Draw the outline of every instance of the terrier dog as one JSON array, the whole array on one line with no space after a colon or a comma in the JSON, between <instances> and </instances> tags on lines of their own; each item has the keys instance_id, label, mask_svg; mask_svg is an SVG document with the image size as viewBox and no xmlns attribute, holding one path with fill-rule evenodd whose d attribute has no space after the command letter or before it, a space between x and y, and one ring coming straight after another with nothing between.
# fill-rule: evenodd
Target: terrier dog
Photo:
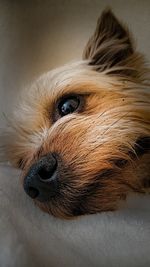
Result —
<instances>
[{"instance_id":1,"label":"terrier dog","mask_svg":"<svg viewBox=\"0 0 150 267\"><path fill-rule=\"evenodd\" d=\"M70 218L85 214L116 210L130 192L145 193L149 191L150 183L149 176L150 170L150 85L149 70L142 55L135 50L133 42L127 27L120 23L111 10L106 9L98 20L96 30L86 45L83 55L83 60L60 67L43 75L33 83L31 87L24 91L18 107L14 115L11 128L5 136L5 150L7 157L14 166L22 169L23 186L27 194L45 211L61 218Z\"/></svg>"}]
</instances>

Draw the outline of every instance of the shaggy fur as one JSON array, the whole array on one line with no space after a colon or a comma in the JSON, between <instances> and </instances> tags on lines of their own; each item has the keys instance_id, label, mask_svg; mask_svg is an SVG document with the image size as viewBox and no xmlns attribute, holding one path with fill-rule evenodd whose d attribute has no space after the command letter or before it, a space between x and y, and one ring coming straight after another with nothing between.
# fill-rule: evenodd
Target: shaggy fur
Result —
<instances>
[{"instance_id":1,"label":"shaggy fur","mask_svg":"<svg viewBox=\"0 0 150 267\"><path fill-rule=\"evenodd\" d=\"M125 199L129 192L146 193L149 189L150 159L149 155L150 137L150 109L149 70L146 66L143 56L136 51L127 28L121 24L110 10L105 10L98 21L95 33L90 39L84 51L82 61L73 63L48 72L34 82L31 87L24 91L12 121L11 129L5 134L4 149L7 158L16 166L23 169L23 177L25 176L32 164L39 160L42 156L51 152L55 154L58 160L59 178L59 193L47 203L35 202L45 211L64 218L71 218L79 215L114 210L119 207L120 201ZM57 103L63 96L78 95L82 98L82 107L80 111L60 118L57 113Z\"/></svg>"}]
</instances>

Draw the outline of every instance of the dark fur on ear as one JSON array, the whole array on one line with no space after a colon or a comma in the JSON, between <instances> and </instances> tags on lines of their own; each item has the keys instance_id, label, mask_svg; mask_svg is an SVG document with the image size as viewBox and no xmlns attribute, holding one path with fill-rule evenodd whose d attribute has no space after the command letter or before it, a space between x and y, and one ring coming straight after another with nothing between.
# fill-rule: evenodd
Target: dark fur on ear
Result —
<instances>
[{"instance_id":1,"label":"dark fur on ear","mask_svg":"<svg viewBox=\"0 0 150 267\"><path fill-rule=\"evenodd\" d=\"M142 56L134 51L132 39L127 28L121 24L109 8L103 12L101 16L98 20L97 25L95 32L89 41L84 51L83 55L83 59L89 59L89 65L92 65L96 67L96 70L100 71L109 70L109 74L121 75L130 76L133 78L139 78L139 67L141 72L141 66L143 66L143 60Z\"/></svg>"}]
</instances>

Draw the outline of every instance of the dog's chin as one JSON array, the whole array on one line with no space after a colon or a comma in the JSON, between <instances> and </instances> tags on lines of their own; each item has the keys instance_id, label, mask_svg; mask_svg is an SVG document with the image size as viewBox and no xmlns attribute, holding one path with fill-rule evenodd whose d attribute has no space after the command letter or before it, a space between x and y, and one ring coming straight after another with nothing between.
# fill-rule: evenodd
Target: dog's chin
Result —
<instances>
[{"instance_id":1,"label":"dog's chin","mask_svg":"<svg viewBox=\"0 0 150 267\"><path fill-rule=\"evenodd\" d=\"M57 200L55 204L55 202L51 200L46 202L42 202L35 200L34 199L35 205L36 205L43 211L48 214L61 219L69 220L74 219L78 217L83 215L87 215L91 213L87 211L81 211L80 206L73 208L73 204L72 206L72 210L71 208L68 208L69 204L65 203L62 198L62 205L58 205ZM93 213L95 212L90 212Z\"/></svg>"},{"instance_id":2,"label":"dog's chin","mask_svg":"<svg viewBox=\"0 0 150 267\"><path fill-rule=\"evenodd\" d=\"M114 201L109 205L101 206L99 203L98 205L99 201L97 198L97 204L93 203L91 202L93 201L89 201L89 203L83 200L81 205L80 200L78 204L79 205L72 203L66 201L62 198L60 201L60 203L57 202L57 200L53 201L42 202L35 200L34 199L35 205L36 205L43 211L48 214L61 219L70 220L78 218L84 215L96 214L96 213L108 211L115 211L118 207L118 202ZM120 202L122 203L121 199L124 200L125 196L122 195L122 198L120 198Z\"/></svg>"},{"instance_id":3,"label":"dog's chin","mask_svg":"<svg viewBox=\"0 0 150 267\"><path fill-rule=\"evenodd\" d=\"M95 213L94 209L90 211L91 210L84 209L82 206L82 210L80 206L76 207L78 206L74 207L72 205L72 209L68 209L67 204L66 202L66 207L60 206L56 206L53 202L53 205L51 201L50 201L46 203L38 202L40 201L35 201L35 204L43 211L51 216L51 215L58 218L62 219L69 220L75 219L84 215L88 215L98 213L98 211L96 212Z\"/></svg>"},{"instance_id":4,"label":"dog's chin","mask_svg":"<svg viewBox=\"0 0 150 267\"><path fill-rule=\"evenodd\" d=\"M107 201L107 197L100 196L98 192L99 190L100 193L100 188L97 192L93 192L92 189L88 194L83 195L83 192L80 192L80 196L76 197L74 192L68 192L66 191L64 196L60 194L56 195L49 200L47 201L42 202L38 200L33 200L35 204L36 205L43 211L58 218L63 219L68 219L66 220L78 218L80 216L93 214L106 211L112 211L116 210L118 206L118 202L125 199L126 195L123 193L118 194L113 196L114 195L108 197L108 203ZM112 201L109 200L112 199Z\"/></svg>"},{"instance_id":5,"label":"dog's chin","mask_svg":"<svg viewBox=\"0 0 150 267\"><path fill-rule=\"evenodd\" d=\"M81 195L77 197L75 194L75 190L70 191L70 192L66 190L65 195L63 191L62 193L61 191L53 197L50 197L48 201L40 201L36 199L33 199L34 203L43 211L49 214L62 219L73 219L80 216L85 215L92 214L96 212L94 205L94 203L93 202L93 206L90 206L87 200L87 197L82 195L81 197Z\"/></svg>"}]
</instances>

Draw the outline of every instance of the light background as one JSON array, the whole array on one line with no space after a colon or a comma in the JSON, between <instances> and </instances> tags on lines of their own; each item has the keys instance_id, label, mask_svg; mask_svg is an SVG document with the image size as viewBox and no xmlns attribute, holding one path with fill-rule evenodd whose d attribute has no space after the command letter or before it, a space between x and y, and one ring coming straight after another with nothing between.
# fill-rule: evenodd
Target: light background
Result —
<instances>
[{"instance_id":1,"label":"light background","mask_svg":"<svg viewBox=\"0 0 150 267\"><path fill-rule=\"evenodd\" d=\"M100 14L105 7L110 6L118 17L127 23L134 34L138 49L145 53L150 61L150 0L114 0L112 1L106 0L42 0L30 1L0 0L0 127L4 126L5 117L4 119L3 111L8 117L16 97L20 89L40 74L52 68L73 60L81 58L83 48L95 27L97 19Z\"/></svg>"}]
</instances>

